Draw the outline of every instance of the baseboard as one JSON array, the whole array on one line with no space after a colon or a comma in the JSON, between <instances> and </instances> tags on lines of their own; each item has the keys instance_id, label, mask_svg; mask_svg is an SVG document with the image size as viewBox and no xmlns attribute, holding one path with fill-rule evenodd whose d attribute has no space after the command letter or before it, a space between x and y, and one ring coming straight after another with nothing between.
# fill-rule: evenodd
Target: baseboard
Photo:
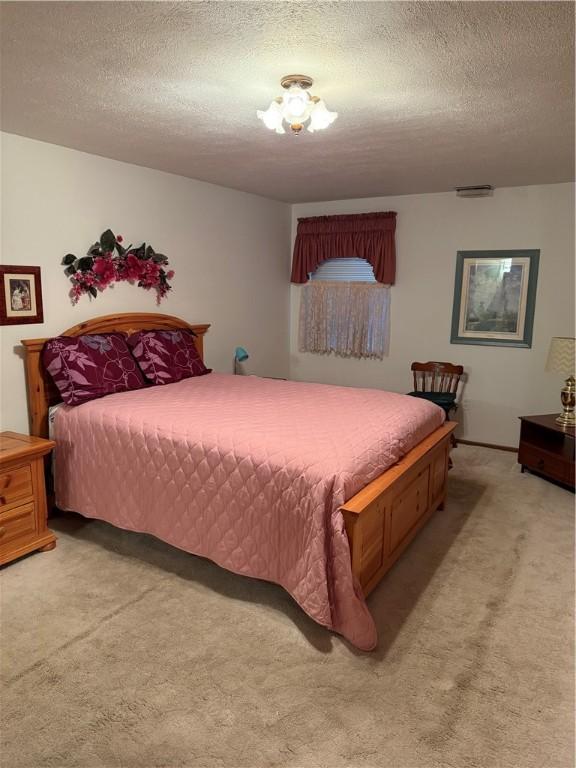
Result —
<instances>
[{"instance_id":1,"label":"baseboard","mask_svg":"<svg viewBox=\"0 0 576 768\"><path fill-rule=\"evenodd\" d=\"M518 451L518 447L507 446L474 441L470 440L457 438L456 442L460 444L483 447L499 450L517 453Z\"/></svg>"}]
</instances>

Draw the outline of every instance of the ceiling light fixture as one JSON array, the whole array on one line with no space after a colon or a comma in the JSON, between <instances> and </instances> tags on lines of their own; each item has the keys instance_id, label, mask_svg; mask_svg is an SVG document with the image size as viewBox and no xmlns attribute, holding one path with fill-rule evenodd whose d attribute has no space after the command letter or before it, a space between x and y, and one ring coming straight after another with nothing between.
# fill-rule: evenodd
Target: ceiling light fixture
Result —
<instances>
[{"instance_id":1,"label":"ceiling light fixture","mask_svg":"<svg viewBox=\"0 0 576 768\"><path fill-rule=\"evenodd\" d=\"M282 78L281 85L286 90L285 94L274 99L266 111L258 110L257 117L263 121L267 128L281 135L286 132L283 125L284 121L288 124L293 134L297 135L302 131L304 124L308 122L307 131L312 132L324 129L331 125L337 117L339 113L329 111L323 100L316 96L312 96L307 92L313 83L313 79L305 75L289 75Z\"/></svg>"}]
</instances>

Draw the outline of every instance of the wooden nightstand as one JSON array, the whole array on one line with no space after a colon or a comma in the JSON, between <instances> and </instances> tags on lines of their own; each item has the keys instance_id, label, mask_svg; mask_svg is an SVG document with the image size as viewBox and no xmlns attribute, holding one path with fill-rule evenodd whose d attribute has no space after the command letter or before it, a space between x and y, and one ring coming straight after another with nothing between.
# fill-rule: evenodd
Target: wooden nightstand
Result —
<instances>
[{"instance_id":1,"label":"wooden nightstand","mask_svg":"<svg viewBox=\"0 0 576 768\"><path fill-rule=\"evenodd\" d=\"M57 537L47 528L47 512L44 467L44 457L51 452L56 443L52 441L11 432L1 432L0 437L0 566L33 551L54 549Z\"/></svg>"},{"instance_id":2,"label":"wooden nightstand","mask_svg":"<svg viewBox=\"0 0 576 768\"><path fill-rule=\"evenodd\" d=\"M575 472L574 466L575 456L575 428L562 426L555 421L557 414L521 417L521 433L518 460L522 467L522 472L526 467L538 474L567 486L574 490Z\"/></svg>"}]
</instances>

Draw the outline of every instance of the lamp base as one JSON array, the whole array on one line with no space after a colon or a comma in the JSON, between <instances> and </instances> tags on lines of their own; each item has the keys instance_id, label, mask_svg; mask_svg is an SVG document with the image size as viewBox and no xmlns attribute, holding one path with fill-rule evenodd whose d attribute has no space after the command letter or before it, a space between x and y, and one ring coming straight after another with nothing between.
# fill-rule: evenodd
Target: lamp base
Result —
<instances>
[{"instance_id":1,"label":"lamp base","mask_svg":"<svg viewBox=\"0 0 576 768\"><path fill-rule=\"evenodd\" d=\"M574 377L570 376L565 382L565 385L561 391L561 398L563 410L556 419L557 423L563 426L575 426L576 422L575 413L574 413L576 397L576 383Z\"/></svg>"},{"instance_id":2,"label":"lamp base","mask_svg":"<svg viewBox=\"0 0 576 768\"><path fill-rule=\"evenodd\" d=\"M574 412L568 412L562 412L556 419L557 423L563 426L572 426L572 427L576 426L576 418Z\"/></svg>"}]
</instances>

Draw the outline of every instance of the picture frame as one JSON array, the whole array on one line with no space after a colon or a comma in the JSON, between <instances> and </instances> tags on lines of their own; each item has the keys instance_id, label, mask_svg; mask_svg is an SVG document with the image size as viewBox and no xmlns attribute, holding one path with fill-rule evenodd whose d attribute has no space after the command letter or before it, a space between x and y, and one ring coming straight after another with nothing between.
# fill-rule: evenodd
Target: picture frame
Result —
<instances>
[{"instance_id":1,"label":"picture frame","mask_svg":"<svg viewBox=\"0 0 576 768\"><path fill-rule=\"evenodd\" d=\"M534 249L518 250L468 251L458 251L457 256L451 334L451 343L460 344L531 348L532 340L540 250Z\"/></svg>"},{"instance_id":2,"label":"picture frame","mask_svg":"<svg viewBox=\"0 0 576 768\"><path fill-rule=\"evenodd\" d=\"M39 323L43 323L43 308L41 282L41 268L36 266L10 265L0 265L0 326Z\"/></svg>"}]
</instances>

